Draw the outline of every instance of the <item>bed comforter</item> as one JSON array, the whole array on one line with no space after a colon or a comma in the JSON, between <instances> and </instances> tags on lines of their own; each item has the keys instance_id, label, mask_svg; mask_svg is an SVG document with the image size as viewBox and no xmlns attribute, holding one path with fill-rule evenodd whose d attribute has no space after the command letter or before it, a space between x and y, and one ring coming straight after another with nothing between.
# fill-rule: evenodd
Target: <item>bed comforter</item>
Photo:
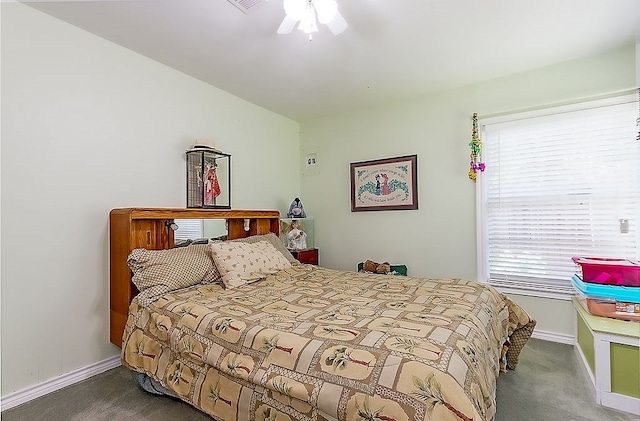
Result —
<instances>
[{"instance_id":1,"label":"bed comforter","mask_svg":"<svg viewBox=\"0 0 640 421\"><path fill-rule=\"evenodd\" d=\"M489 421L495 418L496 379L511 336L518 345L508 351L512 367L535 324L522 309L491 287L476 282L453 279L425 279L346 272L299 264L244 287L226 290L218 284L200 285L167 294L146 308L132 301L123 339L122 360L126 367L155 379L182 399L217 419L227 421L350 420L384 421L439 420Z\"/></svg>"}]
</instances>

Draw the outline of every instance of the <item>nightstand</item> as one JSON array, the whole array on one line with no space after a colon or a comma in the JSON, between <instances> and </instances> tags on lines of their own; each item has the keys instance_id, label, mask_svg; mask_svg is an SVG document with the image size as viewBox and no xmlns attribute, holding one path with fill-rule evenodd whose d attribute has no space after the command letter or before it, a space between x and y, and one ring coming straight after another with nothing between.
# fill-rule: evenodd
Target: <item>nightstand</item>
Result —
<instances>
[{"instance_id":1,"label":"nightstand","mask_svg":"<svg viewBox=\"0 0 640 421\"><path fill-rule=\"evenodd\" d=\"M576 316L576 350L595 387L596 395L596 402L601 405L640 415L640 325L636 322L596 316L590 314L582 301L576 297L572 297Z\"/></svg>"},{"instance_id":2,"label":"nightstand","mask_svg":"<svg viewBox=\"0 0 640 421\"><path fill-rule=\"evenodd\" d=\"M318 248L306 248L308 249L294 250L290 250L290 251L294 258L298 260L301 263L309 264L318 265Z\"/></svg>"}]
</instances>

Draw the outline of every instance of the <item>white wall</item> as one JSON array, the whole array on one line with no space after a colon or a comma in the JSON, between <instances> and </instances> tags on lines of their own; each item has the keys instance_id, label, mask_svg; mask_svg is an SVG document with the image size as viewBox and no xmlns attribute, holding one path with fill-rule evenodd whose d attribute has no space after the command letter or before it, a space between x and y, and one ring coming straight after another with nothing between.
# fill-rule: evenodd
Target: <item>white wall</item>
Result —
<instances>
[{"instance_id":1,"label":"white wall","mask_svg":"<svg viewBox=\"0 0 640 421\"><path fill-rule=\"evenodd\" d=\"M635 45L626 48L601 56L572 62L395 104L331 116L301 124L301 156L316 152L319 166L311 172L302 167L302 200L308 215L316 217L316 244L320 249L320 264L333 268L355 269L357 263L366 259L407 264L409 275L477 279L475 184L467 177L473 112L478 112L480 116L539 106L635 87ZM349 162L406 155L418 154L418 183L419 211L350 212ZM538 321L538 330L564 335L573 335L570 301L542 299L514 296ZM523 170L526 170L526 157L523 157ZM535 177L535 168L530 168L531 174Z\"/></svg>"},{"instance_id":2,"label":"white wall","mask_svg":"<svg viewBox=\"0 0 640 421\"><path fill-rule=\"evenodd\" d=\"M299 194L299 173L288 164L299 157L299 124L256 106L19 3L2 3L2 134L1 177L2 292L1 313L2 396L117 355L120 349L109 343L108 236L108 213L112 208L137 206L160 207L185 207L185 171L184 152L198 136L213 138L221 149L232 155L232 207L237 208L277 209L286 213L291 199Z\"/></svg>"}]
</instances>

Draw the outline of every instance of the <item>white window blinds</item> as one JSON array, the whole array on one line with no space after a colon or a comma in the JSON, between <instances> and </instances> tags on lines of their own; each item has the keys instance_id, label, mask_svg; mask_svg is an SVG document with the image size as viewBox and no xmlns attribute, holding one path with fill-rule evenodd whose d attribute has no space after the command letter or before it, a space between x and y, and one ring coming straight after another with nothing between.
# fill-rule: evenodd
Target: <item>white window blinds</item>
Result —
<instances>
[{"instance_id":1,"label":"white window blinds","mask_svg":"<svg viewBox=\"0 0 640 421\"><path fill-rule=\"evenodd\" d=\"M570 279L575 270L572 256L608 257L634 259L640 259L640 234L638 228L640 217L640 143L637 139L638 102L634 95L488 120L483 121L483 154L486 170L480 178L479 223L480 277L497 286L521 289L570 293ZM628 220L628 231L623 225Z\"/></svg>"},{"instance_id":2,"label":"white window blinds","mask_svg":"<svg viewBox=\"0 0 640 421\"><path fill-rule=\"evenodd\" d=\"M185 240L192 239L190 240L198 239L203 237L203 221L200 219L175 219L174 221L178 228L174 233L174 240Z\"/></svg>"}]
</instances>

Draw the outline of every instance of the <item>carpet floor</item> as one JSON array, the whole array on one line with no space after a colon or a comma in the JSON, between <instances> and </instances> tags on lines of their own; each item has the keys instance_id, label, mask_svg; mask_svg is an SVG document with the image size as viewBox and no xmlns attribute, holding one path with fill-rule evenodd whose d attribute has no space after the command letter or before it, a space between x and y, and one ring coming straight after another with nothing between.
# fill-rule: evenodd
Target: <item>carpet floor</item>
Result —
<instances>
[{"instance_id":1,"label":"carpet floor","mask_svg":"<svg viewBox=\"0 0 640 421\"><path fill-rule=\"evenodd\" d=\"M640 416L610 409L595 404L595 392L586 372L580 363L572 346L535 339L531 339L523 351L517 369L500 375L497 390L497 421L640 421ZM149 394L137 387L127 369L119 367L16 407L2 412L0 418L4 421L123 421L127 420L146 421L212 421L209 416L178 400Z\"/></svg>"}]
</instances>

